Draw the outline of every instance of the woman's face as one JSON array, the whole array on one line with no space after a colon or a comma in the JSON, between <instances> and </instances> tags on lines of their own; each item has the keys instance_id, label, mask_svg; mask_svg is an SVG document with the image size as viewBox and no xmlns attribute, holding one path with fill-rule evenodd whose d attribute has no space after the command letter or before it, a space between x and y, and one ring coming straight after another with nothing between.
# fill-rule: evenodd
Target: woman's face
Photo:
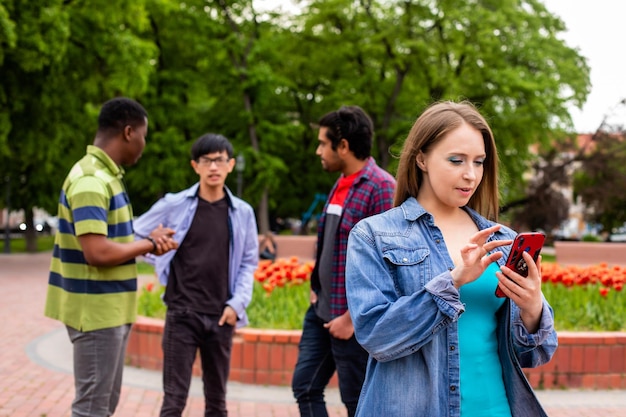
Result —
<instances>
[{"instance_id":1,"label":"woman's face","mask_svg":"<svg viewBox=\"0 0 626 417\"><path fill-rule=\"evenodd\" d=\"M418 200L424 207L457 208L467 205L470 199L478 187L483 177L484 164L486 153L482 133L468 124L464 123L447 134L426 153L419 152L416 158L417 164L423 175L423 180L418 193Z\"/></svg>"}]
</instances>

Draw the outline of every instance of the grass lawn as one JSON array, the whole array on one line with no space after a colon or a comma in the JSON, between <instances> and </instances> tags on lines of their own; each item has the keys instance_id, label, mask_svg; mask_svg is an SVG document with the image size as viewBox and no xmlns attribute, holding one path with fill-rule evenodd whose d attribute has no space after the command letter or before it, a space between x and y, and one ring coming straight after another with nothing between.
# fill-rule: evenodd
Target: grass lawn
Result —
<instances>
[{"instance_id":1,"label":"grass lawn","mask_svg":"<svg viewBox=\"0 0 626 417\"><path fill-rule=\"evenodd\" d=\"M52 251L54 244L54 235L38 235L37 238L37 252ZM26 253L26 243L25 238L21 237L19 238L14 238L10 239L10 253ZM1 245L4 250L4 238Z\"/></svg>"},{"instance_id":2,"label":"grass lawn","mask_svg":"<svg viewBox=\"0 0 626 417\"><path fill-rule=\"evenodd\" d=\"M147 263L138 261L137 264L138 274L143 275L149 275L154 274L154 267L151 265Z\"/></svg>"}]
</instances>

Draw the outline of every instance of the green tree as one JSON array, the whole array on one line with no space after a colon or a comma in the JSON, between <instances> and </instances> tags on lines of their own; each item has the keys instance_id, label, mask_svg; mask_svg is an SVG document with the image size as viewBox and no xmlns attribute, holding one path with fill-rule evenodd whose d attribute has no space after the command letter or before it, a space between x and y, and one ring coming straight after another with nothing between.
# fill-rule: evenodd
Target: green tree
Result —
<instances>
[{"instance_id":1,"label":"green tree","mask_svg":"<svg viewBox=\"0 0 626 417\"><path fill-rule=\"evenodd\" d=\"M585 207L585 219L593 223L601 224L604 230L610 232L615 228L623 225L626 221L626 196L623 192L626 188L626 134L625 130L615 131L607 131L599 130L593 137L593 141L591 145L591 151L582 158L581 165L574 178L574 187L575 195L580 196Z\"/></svg>"},{"instance_id":2,"label":"green tree","mask_svg":"<svg viewBox=\"0 0 626 417\"><path fill-rule=\"evenodd\" d=\"M375 158L393 174L396 153L415 118L433 100L466 98L478 104L493 126L507 180L504 190L505 203L526 196L527 185L521 175L535 162L529 151L530 144L545 144L572 129L567 107L583 103L589 89L588 67L581 55L557 38L565 26L538 1L494 0L385 1L313 0L296 16L258 11L251 0L186 1L182 3L171 0L109 1L43 0L39 2L0 1L0 162L2 178L10 178L12 206L30 212L35 205L54 212L59 188L66 171L92 140L98 108L103 101L118 94L141 100L150 114L148 145L138 166L128 170L129 193L139 214L165 192L181 190L196 179L188 165L190 144L200 135L209 131L225 134L246 157L244 198L256 206L261 232L268 226L268 216L300 216L319 193L326 193L337 176L324 174L315 153L317 131L310 126L323 114L345 104L358 104L372 116L376 127ZM227 184L235 190L236 173L230 176Z\"/></svg>"},{"instance_id":3,"label":"green tree","mask_svg":"<svg viewBox=\"0 0 626 417\"><path fill-rule=\"evenodd\" d=\"M251 1L217 2L192 1L181 4L169 1L154 1L149 6L153 40L160 50L156 74L151 78L150 89L145 100L154 120L151 136L151 146L147 148L142 162L147 166L148 175L143 171L129 174L129 187L139 195L138 212L144 210L159 196L166 192L182 189L197 179L187 164L191 144L198 136L209 131L223 134L234 142L236 153L245 155L246 161L244 197L257 207L257 215L260 231L268 230L268 214L277 201L268 199L269 194L280 190L288 170L285 160L274 151L288 146L290 154L299 153L285 139L298 128L287 115L290 110L275 92L276 80L272 67L280 62L270 36L278 29L271 21L278 16L270 13L257 13ZM237 173L229 175L228 184L234 192Z\"/></svg>"},{"instance_id":4,"label":"green tree","mask_svg":"<svg viewBox=\"0 0 626 417\"><path fill-rule=\"evenodd\" d=\"M80 2L56 0L29 2L3 0L0 6L0 24L6 34L0 42L2 62L0 68L0 165L10 191L10 205L16 209L24 209L28 229L34 233L32 208L39 207L55 213L61 183L70 166L84 151L85 144L91 143L95 129L94 122L100 103L115 95L139 95L146 87L156 50L151 43L140 37L147 23L143 2L103 1ZM35 250L34 234L27 234L27 250Z\"/></svg>"},{"instance_id":5,"label":"green tree","mask_svg":"<svg viewBox=\"0 0 626 417\"><path fill-rule=\"evenodd\" d=\"M362 105L372 116L377 127L377 152L383 166L394 170L387 150L397 151L408 128L422 110L433 101L444 99L467 99L479 105L492 125L502 158L503 172L508 179L504 193L505 200L524 194L526 188L521 174L529 169L534 157L529 151L530 145L543 144L572 127L567 109L570 104L582 105L589 90L589 67L577 51L566 46L557 36L566 28L561 20L549 14L541 2L451 0L431 2L415 1L379 1L321 0L312 2L302 15L301 37L285 55L297 61L299 49L308 52L310 68L296 67L300 74L290 73L293 79L302 80L295 96L311 97L318 114L348 102ZM285 64L286 72L294 68Z\"/></svg>"}]
</instances>

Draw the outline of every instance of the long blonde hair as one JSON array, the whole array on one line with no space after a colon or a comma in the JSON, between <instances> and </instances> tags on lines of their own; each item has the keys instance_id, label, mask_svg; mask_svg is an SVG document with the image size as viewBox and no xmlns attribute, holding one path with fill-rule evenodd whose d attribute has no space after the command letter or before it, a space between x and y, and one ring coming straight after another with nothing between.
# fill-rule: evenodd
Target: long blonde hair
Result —
<instances>
[{"instance_id":1,"label":"long blonde hair","mask_svg":"<svg viewBox=\"0 0 626 417\"><path fill-rule=\"evenodd\" d=\"M451 131L466 123L479 131L484 139L486 158L484 162L484 171L482 180L474 194L470 199L468 206L490 220L497 220L499 207L498 172L498 166L499 162L494 138L489 125L473 104L467 101L459 102L446 101L435 103L428 107L416 120L405 141L402 151L396 176L396 188L394 200L394 206L399 206L409 197L417 197L419 188L423 180L422 171L417 167L416 158L419 151L425 153L442 139Z\"/></svg>"}]
</instances>

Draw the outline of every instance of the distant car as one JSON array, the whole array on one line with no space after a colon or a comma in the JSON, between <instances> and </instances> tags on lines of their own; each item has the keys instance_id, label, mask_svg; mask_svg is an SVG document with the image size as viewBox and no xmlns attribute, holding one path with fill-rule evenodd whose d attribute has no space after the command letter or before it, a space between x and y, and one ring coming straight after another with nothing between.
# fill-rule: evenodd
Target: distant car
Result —
<instances>
[{"instance_id":1,"label":"distant car","mask_svg":"<svg viewBox=\"0 0 626 417\"><path fill-rule=\"evenodd\" d=\"M615 233L617 234L613 234L609 235L608 240L610 242L626 242L626 233Z\"/></svg>"},{"instance_id":2,"label":"distant car","mask_svg":"<svg viewBox=\"0 0 626 417\"><path fill-rule=\"evenodd\" d=\"M35 221L34 227L37 232L39 233L50 234L52 230L52 228L50 224L49 225L47 221ZM23 222L19 224L18 228L17 233L25 233L27 229L27 223Z\"/></svg>"},{"instance_id":3,"label":"distant car","mask_svg":"<svg viewBox=\"0 0 626 417\"><path fill-rule=\"evenodd\" d=\"M625 224L621 226L613 229L611 234L609 235L608 240L610 242L626 242L626 224Z\"/></svg>"}]
</instances>

